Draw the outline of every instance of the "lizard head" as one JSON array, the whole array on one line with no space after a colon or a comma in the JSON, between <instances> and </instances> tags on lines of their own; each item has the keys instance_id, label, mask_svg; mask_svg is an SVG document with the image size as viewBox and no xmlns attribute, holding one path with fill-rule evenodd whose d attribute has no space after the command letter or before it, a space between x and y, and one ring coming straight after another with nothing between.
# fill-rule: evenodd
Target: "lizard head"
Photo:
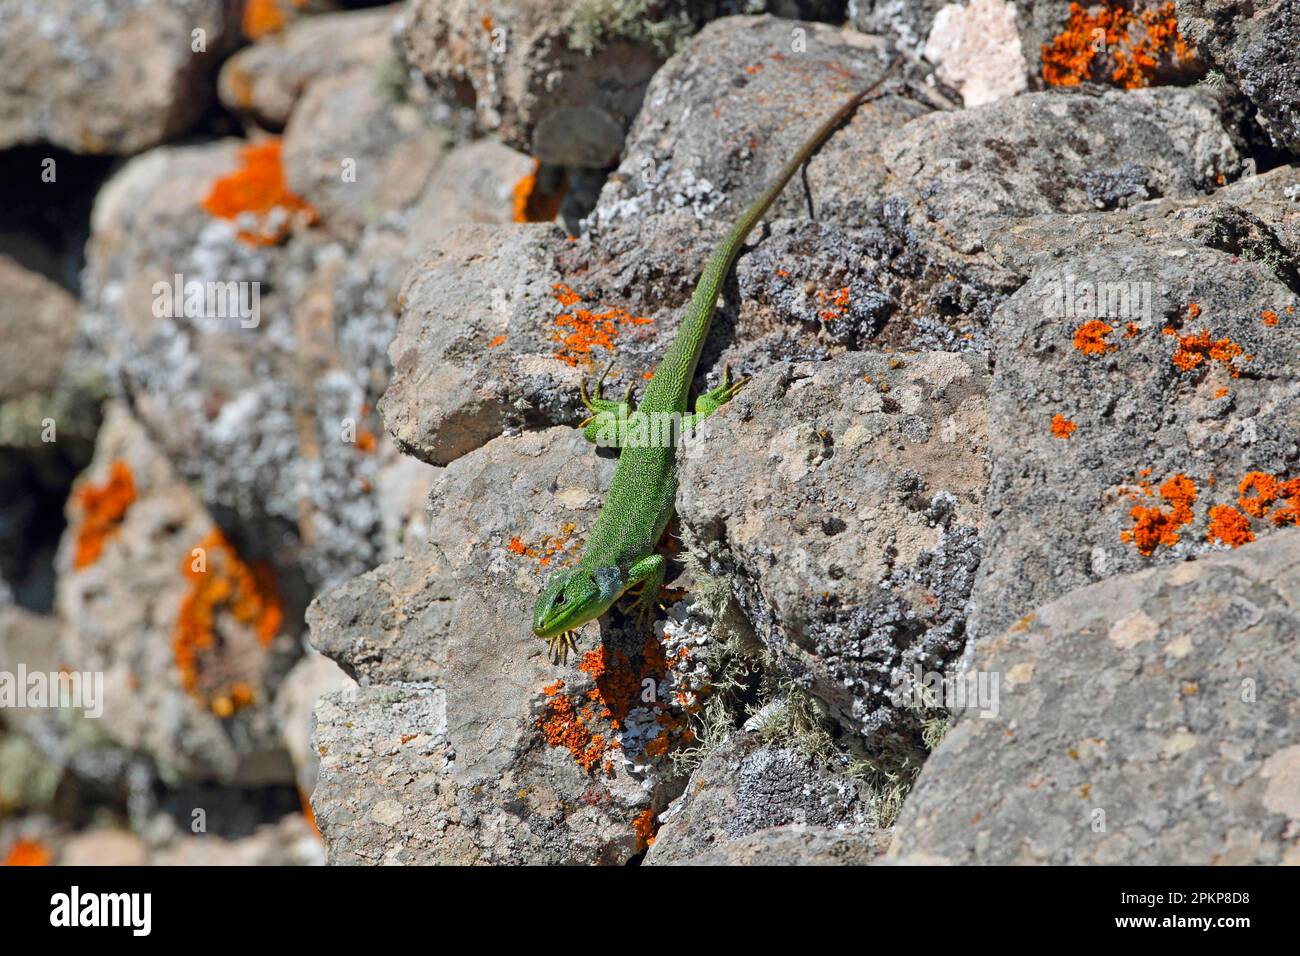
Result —
<instances>
[{"instance_id":1,"label":"lizard head","mask_svg":"<svg viewBox=\"0 0 1300 956\"><path fill-rule=\"evenodd\" d=\"M573 568L556 571L548 580L534 607L532 626L533 632L540 637L549 638L578 628L603 614L618 596L621 590L619 572L614 568L603 568L593 571L580 565Z\"/></svg>"}]
</instances>

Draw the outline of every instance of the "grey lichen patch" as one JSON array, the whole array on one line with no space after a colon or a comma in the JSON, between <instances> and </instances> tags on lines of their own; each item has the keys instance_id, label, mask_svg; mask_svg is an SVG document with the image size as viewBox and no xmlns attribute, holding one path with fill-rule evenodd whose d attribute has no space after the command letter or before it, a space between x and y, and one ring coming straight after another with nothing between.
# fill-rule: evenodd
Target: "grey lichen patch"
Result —
<instances>
[{"instance_id":1,"label":"grey lichen patch","mask_svg":"<svg viewBox=\"0 0 1300 956\"><path fill-rule=\"evenodd\" d=\"M665 3L660 0L581 0L570 11L565 34L569 47L589 55L615 41L651 46L663 58L670 57L697 28L688 10L689 4L676 0Z\"/></svg>"}]
</instances>

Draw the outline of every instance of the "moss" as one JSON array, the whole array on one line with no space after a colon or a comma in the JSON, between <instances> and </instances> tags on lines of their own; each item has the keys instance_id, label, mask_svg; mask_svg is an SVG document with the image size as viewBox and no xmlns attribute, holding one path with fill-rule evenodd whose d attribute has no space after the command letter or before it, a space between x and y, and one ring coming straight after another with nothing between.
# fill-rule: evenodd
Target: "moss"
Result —
<instances>
[{"instance_id":1,"label":"moss","mask_svg":"<svg viewBox=\"0 0 1300 956\"><path fill-rule=\"evenodd\" d=\"M650 46L663 58L668 58L694 33L696 26L681 2L657 0L580 0L570 14L565 37L569 47L590 56L604 47L620 42Z\"/></svg>"}]
</instances>

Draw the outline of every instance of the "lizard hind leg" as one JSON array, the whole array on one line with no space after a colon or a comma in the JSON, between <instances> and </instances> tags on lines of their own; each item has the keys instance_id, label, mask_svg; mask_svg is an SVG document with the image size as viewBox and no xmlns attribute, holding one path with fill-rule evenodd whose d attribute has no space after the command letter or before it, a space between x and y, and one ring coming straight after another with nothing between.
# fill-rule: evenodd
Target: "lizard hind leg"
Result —
<instances>
[{"instance_id":1,"label":"lizard hind leg","mask_svg":"<svg viewBox=\"0 0 1300 956\"><path fill-rule=\"evenodd\" d=\"M632 412L630 401L633 387L629 384L621 401L612 401L603 398L603 385L613 366L612 360L605 368L597 380L591 394L587 393L585 382L580 387L580 399L591 414L578 425L587 440L602 447L621 447Z\"/></svg>"},{"instance_id":2,"label":"lizard hind leg","mask_svg":"<svg viewBox=\"0 0 1300 956\"><path fill-rule=\"evenodd\" d=\"M732 381L729 366L724 366L722 380L718 386L697 396L694 407L694 414L684 415L682 419L684 428L693 429L732 399L749 380L748 376Z\"/></svg>"}]
</instances>

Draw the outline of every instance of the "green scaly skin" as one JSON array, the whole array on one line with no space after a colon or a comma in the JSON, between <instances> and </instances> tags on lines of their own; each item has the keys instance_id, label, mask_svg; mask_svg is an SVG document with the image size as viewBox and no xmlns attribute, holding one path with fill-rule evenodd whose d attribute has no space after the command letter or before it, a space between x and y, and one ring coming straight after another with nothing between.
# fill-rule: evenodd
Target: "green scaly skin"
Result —
<instances>
[{"instance_id":1,"label":"green scaly skin","mask_svg":"<svg viewBox=\"0 0 1300 956\"><path fill-rule=\"evenodd\" d=\"M697 397L693 414L687 414L688 393L715 310L719 292L748 235L794 175L829 136L892 72L892 66L880 79L850 99L816 130L759 198L743 214L712 253L697 284L677 334L656 369L636 412L630 411L630 392L619 403L603 399L600 389L609 367L598 381L592 398L583 389L583 403L594 414L581 426L588 440L621 447L618 464L604 504L578 564L553 574L535 604L532 627L535 634L549 640L556 661L574 647L573 631L602 615L629 589L638 588L637 615L645 622L653 611L665 573L666 559L654 550L673 514L677 482L675 441L638 440L632 436L658 416L679 415L683 429L693 428L733 397L744 382L732 382L725 369L721 385Z\"/></svg>"}]
</instances>

